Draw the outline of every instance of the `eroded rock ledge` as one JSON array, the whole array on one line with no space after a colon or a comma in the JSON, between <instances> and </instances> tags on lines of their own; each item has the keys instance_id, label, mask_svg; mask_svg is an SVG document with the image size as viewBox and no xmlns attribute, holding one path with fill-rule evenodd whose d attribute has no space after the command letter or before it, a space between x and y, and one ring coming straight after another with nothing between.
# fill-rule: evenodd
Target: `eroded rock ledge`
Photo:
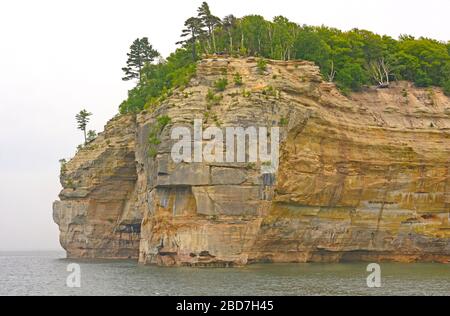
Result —
<instances>
[{"instance_id":1,"label":"eroded rock ledge","mask_svg":"<svg viewBox=\"0 0 450 316\"><path fill-rule=\"evenodd\" d=\"M70 161L62 172L61 181L64 188L54 206L54 217L61 230L61 243L70 257L97 258L139 258L140 263L166 265L234 266L257 262L331 262L363 260L412 262L417 261L450 262L450 100L438 89L419 89L406 82L400 82L387 89L371 89L346 97L341 95L332 84L322 82L318 68L308 61L269 61L266 73L260 73L255 59L221 58L205 59L199 63L197 75L184 91L176 91L155 112L118 117L108 123L104 132ZM261 164L242 164L174 163L169 154L173 143L169 137L172 125L192 126L193 119L203 119L205 126L282 126L280 168L270 181L261 175ZM168 115L172 122L160 132L156 158L149 154L148 135L160 115ZM215 81L226 74L229 83L221 101L209 106L205 96ZM243 87L233 86L233 76L237 71L243 78Z\"/></svg>"}]
</instances>

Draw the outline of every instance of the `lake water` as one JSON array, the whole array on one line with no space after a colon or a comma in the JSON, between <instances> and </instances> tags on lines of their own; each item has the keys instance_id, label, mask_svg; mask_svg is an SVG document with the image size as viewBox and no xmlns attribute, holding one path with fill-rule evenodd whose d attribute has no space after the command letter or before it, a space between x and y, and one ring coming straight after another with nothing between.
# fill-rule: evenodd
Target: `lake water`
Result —
<instances>
[{"instance_id":1,"label":"lake water","mask_svg":"<svg viewBox=\"0 0 450 316\"><path fill-rule=\"evenodd\" d=\"M0 295L182 295L271 295L275 296L286 295L450 295L450 265L436 264L407 264L387 263L381 264L381 288L367 288L366 279L369 274L366 270L367 264L363 263L345 264L282 264L252 265L241 268L167 268L151 266L139 266L135 261L81 261L65 260L63 252L41 252L37 253L25 252L17 253L5 252L0 254ZM68 288L65 283L68 276L67 267L72 262L79 263L81 270L81 288Z\"/></svg>"}]
</instances>

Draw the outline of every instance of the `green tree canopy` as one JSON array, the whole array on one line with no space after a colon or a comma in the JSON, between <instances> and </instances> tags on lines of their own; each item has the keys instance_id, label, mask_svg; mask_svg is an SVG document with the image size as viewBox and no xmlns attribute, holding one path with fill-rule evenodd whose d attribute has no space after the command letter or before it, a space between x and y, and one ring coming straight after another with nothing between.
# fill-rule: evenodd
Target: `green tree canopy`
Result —
<instances>
[{"instance_id":1,"label":"green tree canopy","mask_svg":"<svg viewBox=\"0 0 450 316\"><path fill-rule=\"evenodd\" d=\"M144 58L134 57L129 67L128 78L139 78L140 82L134 89L130 90L128 99L121 104L120 113L137 112L161 102L176 87L186 85L195 72L195 63L202 54L226 52L234 56L254 56L281 60L300 59L312 61L318 65L325 80L332 81L344 92L357 91L365 86L376 85L387 88L391 82L397 80L409 80L422 87L433 85L442 87L445 93L450 94L450 42L441 42L426 38L415 38L409 35L401 35L398 40L388 36L382 36L366 30L356 29L345 32L331 27L299 25L282 16L277 16L271 22L259 15L249 15L239 18L229 14L222 21L215 16L207 3L203 2L197 12L197 16L187 19L181 35L182 40L177 43L182 46L166 60L156 64L151 63L152 59L141 62ZM135 41L133 51L138 51L147 44ZM135 57L141 55L129 53Z\"/></svg>"}]
</instances>

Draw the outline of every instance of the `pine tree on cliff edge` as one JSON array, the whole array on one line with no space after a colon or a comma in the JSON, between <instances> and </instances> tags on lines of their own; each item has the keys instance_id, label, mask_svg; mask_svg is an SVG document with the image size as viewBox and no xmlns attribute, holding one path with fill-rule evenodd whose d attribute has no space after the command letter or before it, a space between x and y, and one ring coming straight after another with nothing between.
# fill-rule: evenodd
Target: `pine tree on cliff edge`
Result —
<instances>
[{"instance_id":1,"label":"pine tree on cliff edge","mask_svg":"<svg viewBox=\"0 0 450 316\"><path fill-rule=\"evenodd\" d=\"M88 141L88 139L86 129L90 119L90 116L92 116L92 113L88 112L85 110L81 110L76 116L76 120L78 125L77 128L84 132L84 144L86 145Z\"/></svg>"},{"instance_id":2,"label":"pine tree on cliff edge","mask_svg":"<svg viewBox=\"0 0 450 316\"><path fill-rule=\"evenodd\" d=\"M126 81L134 79L138 79L140 81L141 76L141 72L145 64L153 62L156 58L160 56L159 52L157 50L153 49L152 45L148 41L148 37L143 37L145 38L135 40L130 47L130 52L127 54L128 58L126 67L122 68L125 74L122 80Z\"/></svg>"},{"instance_id":3,"label":"pine tree on cliff edge","mask_svg":"<svg viewBox=\"0 0 450 316\"><path fill-rule=\"evenodd\" d=\"M207 28L207 40L209 51L213 50L213 53L217 53L215 33L215 30L217 26L221 25L221 21L219 17L212 15L211 11L207 2L203 2L201 6L198 9L198 18L202 21L203 25ZM212 44L211 46L211 42L212 40Z\"/></svg>"},{"instance_id":4,"label":"pine tree on cliff edge","mask_svg":"<svg viewBox=\"0 0 450 316\"><path fill-rule=\"evenodd\" d=\"M177 42L176 44L184 44L191 45L192 49L192 54L193 60L197 59L196 45L199 38L204 35L204 31L203 29L204 25L201 19L193 17L192 17L185 21L185 27L182 31L181 37L186 37L191 36L185 40Z\"/></svg>"}]
</instances>

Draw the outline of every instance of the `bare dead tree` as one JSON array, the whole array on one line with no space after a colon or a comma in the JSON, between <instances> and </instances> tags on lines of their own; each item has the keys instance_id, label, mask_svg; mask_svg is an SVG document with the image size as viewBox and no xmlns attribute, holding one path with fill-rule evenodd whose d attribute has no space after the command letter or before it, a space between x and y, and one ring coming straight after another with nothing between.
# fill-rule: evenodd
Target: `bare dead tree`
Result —
<instances>
[{"instance_id":1,"label":"bare dead tree","mask_svg":"<svg viewBox=\"0 0 450 316\"><path fill-rule=\"evenodd\" d=\"M333 82L336 74L336 71L334 67L334 63L335 62L331 61L331 68L330 73L326 76L328 76L328 80L329 82Z\"/></svg>"},{"instance_id":2,"label":"bare dead tree","mask_svg":"<svg viewBox=\"0 0 450 316\"><path fill-rule=\"evenodd\" d=\"M385 62L384 58L380 58L379 60L375 62L371 62L369 66L369 69L373 79L378 83L378 87L382 88L386 88L389 87L391 71L389 64Z\"/></svg>"}]
</instances>

